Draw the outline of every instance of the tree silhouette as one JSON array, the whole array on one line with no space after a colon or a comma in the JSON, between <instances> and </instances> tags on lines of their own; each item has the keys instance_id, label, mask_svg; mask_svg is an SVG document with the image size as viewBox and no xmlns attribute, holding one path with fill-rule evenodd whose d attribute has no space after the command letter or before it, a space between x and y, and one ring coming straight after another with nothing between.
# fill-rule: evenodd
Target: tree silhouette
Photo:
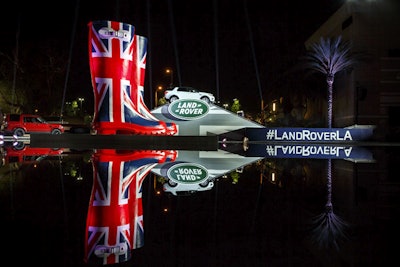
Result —
<instances>
[{"instance_id":1,"label":"tree silhouette","mask_svg":"<svg viewBox=\"0 0 400 267\"><path fill-rule=\"evenodd\" d=\"M29 113L34 112L35 109L40 108L39 113L49 114L59 109L60 102L54 100L61 99L62 91L62 86L66 71L65 63L67 59L65 50L60 43L60 41L47 39L39 41L31 42L26 41L18 45L22 48L18 53L18 57L14 56L15 52L11 49L10 51L0 51L0 59L2 59L0 63L0 104L2 104L2 110L8 113L17 113L24 112Z\"/></svg>"}]
</instances>

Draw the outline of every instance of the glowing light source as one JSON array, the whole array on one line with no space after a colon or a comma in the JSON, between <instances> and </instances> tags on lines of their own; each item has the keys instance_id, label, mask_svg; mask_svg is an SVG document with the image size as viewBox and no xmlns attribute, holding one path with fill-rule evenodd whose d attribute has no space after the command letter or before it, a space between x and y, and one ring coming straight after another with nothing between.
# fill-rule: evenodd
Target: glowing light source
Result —
<instances>
[{"instance_id":1,"label":"glowing light source","mask_svg":"<svg viewBox=\"0 0 400 267\"><path fill-rule=\"evenodd\" d=\"M166 74L170 75L170 88L174 87L173 86L173 70L171 68L167 68L165 71Z\"/></svg>"}]
</instances>

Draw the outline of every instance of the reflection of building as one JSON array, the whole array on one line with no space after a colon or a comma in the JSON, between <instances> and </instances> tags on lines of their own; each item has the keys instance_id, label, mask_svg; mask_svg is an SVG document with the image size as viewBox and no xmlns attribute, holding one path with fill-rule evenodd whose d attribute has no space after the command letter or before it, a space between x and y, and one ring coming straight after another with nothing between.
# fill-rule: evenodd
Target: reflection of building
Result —
<instances>
[{"instance_id":1,"label":"reflection of building","mask_svg":"<svg viewBox=\"0 0 400 267\"><path fill-rule=\"evenodd\" d=\"M387 129L399 128L400 124L396 118L400 116L400 32L400 2L396 0L387 0L385 1L348 1L338 10L305 42L305 46L309 47L311 43L317 42L322 37L342 35L343 39L353 41L354 51L367 53L369 57L368 61L356 66L352 72L342 76L339 74L335 76L333 104L333 127L343 127L355 124L377 125L376 135L378 139L387 138Z\"/></svg>"}]
</instances>

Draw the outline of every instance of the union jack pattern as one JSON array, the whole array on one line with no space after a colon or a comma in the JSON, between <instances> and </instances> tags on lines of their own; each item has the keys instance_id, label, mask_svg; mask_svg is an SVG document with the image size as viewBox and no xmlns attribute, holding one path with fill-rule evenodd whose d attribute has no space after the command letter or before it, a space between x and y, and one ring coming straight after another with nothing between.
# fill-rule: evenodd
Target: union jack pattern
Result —
<instances>
[{"instance_id":1,"label":"union jack pattern","mask_svg":"<svg viewBox=\"0 0 400 267\"><path fill-rule=\"evenodd\" d=\"M129 221L129 207L128 202L129 194L127 181L130 177L121 176L121 162L99 162L93 158L94 179L89 209L88 209L86 238L87 242L85 249L86 260L93 263L104 264L117 263L129 260L131 256L131 237Z\"/></svg>"},{"instance_id":2,"label":"union jack pattern","mask_svg":"<svg viewBox=\"0 0 400 267\"><path fill-rule=\"evenodd\" d=\"M101 57L112 58L118 55L119 58L127 60L132 61L133 49L133 45L134 33L135 29L132 25L120 22L108 21L103 20L101 21L95 21L90 23L90 36L91 34L90 43L91 58Z\"/></svg>"},{"instance_id":3,"label":"union jack pattern","mask_svg":"<svg viewBox=\"0 0 400 267\"><path fill-rule=\"evenodd\" d=\"M133 235L132 240L132 244L131 242L132 249L136 249L142 247L144 244L144 223L143 218L142 195L142 185L143 179L141 179L139 173L135 173L135 179L132 181L130 190L131 194L130 202L131 220L131 227L132 227L131 231Z\"/></svg>"},{"instance_id":4,"label":"union jack pattern","mask_svg":"<svg viewBox=\"0 0 400 267\"><path fill-rule=\"evenodd\" d=\"M145 77L146 64L147 52L147 38L139 35L135 35L137 44L136 47L136 65L138 66L139 72L139 77L138 88L142 95L143 97L143 92Z\"/></svg>"},{"instance_id":5,"label":"union jack pattern","mask_svg":"<svg viewBox=\"0 0 400 267\"><path fill-rule=\"evenodd\" d=\"M99 104L98 115L99 120L102 121L108 121L113 122L114 120L112 110L113 102L111 97L109 96L113 94L113 92L112 79L108 78L101 78L95 77L95 98Z\"/></svg>"},{"instance_id":6,"label":"union jack pattern","mask_svg":"<svg viewBox=\"0 0 400 267\"><path fill-rule=\"evenodd\" d=\"M90 263L105 264L117 263L129 260L131 257L131 250L144 246L144 228L142 198L142 185L145 178L152 168L159 163L168 160L175 160L176 153L169 151L148 150L144 151L122 152L117 152L113 150L98 150L92 157L94 179L89 206L86 225L86 231L85 260Z\"/></svg>"},{"instance_id":7,"label":"union jack pattern","mask_svg":"<svg viewBox=\"0 0 400 267\"><path fill-rule=\"evenodd\" d=\"M130 132L142 134L165 134L167 125L163 122L152 120L145 116L139 111L137 103L138 84L141 79L136 76L141 67L137 65L137 51L133 26L125 23L110 21L94 21L89 24L89 59L95 102L95 113L93 119L93 127L101 133L115 134L119 131L122 132ZM140 56L144 61L139 64L143 67L145 64L146 55ZM134 99L130 98L134 95Z\"/></svg>"},{"instance_id":8,"label":"union jack pattern","mask_svg":"<svg viewBox=\"0 0 400 267\"><path fill-rule=\"evenodd\" d=\"M121 111L122 97L112 97L118 95L131 90L130 82L132 74L134 43L134 27L128 24L110 21L95 21L90 24L89 41L90 39L90 66L96 102L98 106L98 116L96 120L109 122L120 121L125 121L123 117L125 113ZM135 112L134 107L129 107L134 114Z\"/></svg>"},{"instance_id":9,"label":"union jack pattern","mask_svg":"<svg viewBox=\"0 0 400 267\"><path fill-rule=\"evenodd\" d=\"M150 111L147 107L144 101L144 86L146 65L147 51L147 38L139 35L135 35L134 42L135 46L134 61L136 62L133 76L134 80L131 84L137 84L137 86L130 89L134 90L130 94L136 107L137 107L138 112L148 119L155 121L159 121ZM167 130L167 134L172 135L177 133L177 128L174 123L166 122Z\"/></svg>"},{"instance_id":10,"label":"union jack pattern","mask_svg":"<svg viewBox=\"0 0 400 267\"><path fill-rule=\"evenodd\" d=\"M134 61L136 62L134 72L134 81L133 83L137 84L136 88L132 88L131 97L133 99L134 103L137 107L139 112L147 118L154 120L159 120L151 114L144 102L144 86L146 65L147 49L147 38L139 35L135 35L135 39L134 42L135 46Z\"/></svg>"}]
</instances>

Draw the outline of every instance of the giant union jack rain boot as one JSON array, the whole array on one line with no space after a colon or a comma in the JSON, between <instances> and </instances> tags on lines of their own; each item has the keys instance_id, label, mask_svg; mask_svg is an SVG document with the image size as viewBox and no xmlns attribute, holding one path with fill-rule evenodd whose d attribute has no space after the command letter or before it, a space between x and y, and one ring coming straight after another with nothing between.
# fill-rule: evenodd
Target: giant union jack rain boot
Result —
<instances>
[{"instance_id":1,"label":"giant union jack rain boot","mask_svg":"<svg viewBox=\"0 0 400 267\"><path fill-rule=\"evenodd\" d=\"M96 132L100 134L116 134L120 132L136 134L167 134L167 127L164 121L157 121L147 118L138 112L139 111L130 97L132 86L135 86L134 91L137 85L131 85L134 66L137 63L133 61L134 48L134 26L124 23L104 20L106 21L93 21L88 24L89 30L89 59L92 83L94 94L95 105L93 123L93 127Z\"/></svg>"},{"instance_id":2,"label":"giant union jack rain boot","mask_svg":"<svg viewBox=\"0 0 400 267\"><path fill-rule=\"evenodd\" d=\"M144 101L144 91L145 71L146 67L147 47L147 38L143 36L138 35L134 34L134 44L135 48L134 57L134 67L131 84L133 85L132 87L131 98L134 104L137 108L139 113L150 120L157 121L159 120L149 111ZM166 122L167 128L166 134L173 135L177 133L177 128L175 123L171 122Z\"/></svg>"},{"instance_id":3,"label":"giant union jack rain boot","mask_svg":"<svg viewBox=\"0 0 400 267\"><path fill-rule=\"evenodd\" d=\"M144 179L143 170L150 171L149 166L153 166L166 160L171 160L171 152L147 150L143 151L137 151L117 152L114 150L97 150L92 157L93 171L93 183L86 222L85 249L85 262L100 265L113 264L128 261L132 254L131 250L143 246L144 242L143 213L141 198L141 185Z\"/></svg>"}]
</instances>

